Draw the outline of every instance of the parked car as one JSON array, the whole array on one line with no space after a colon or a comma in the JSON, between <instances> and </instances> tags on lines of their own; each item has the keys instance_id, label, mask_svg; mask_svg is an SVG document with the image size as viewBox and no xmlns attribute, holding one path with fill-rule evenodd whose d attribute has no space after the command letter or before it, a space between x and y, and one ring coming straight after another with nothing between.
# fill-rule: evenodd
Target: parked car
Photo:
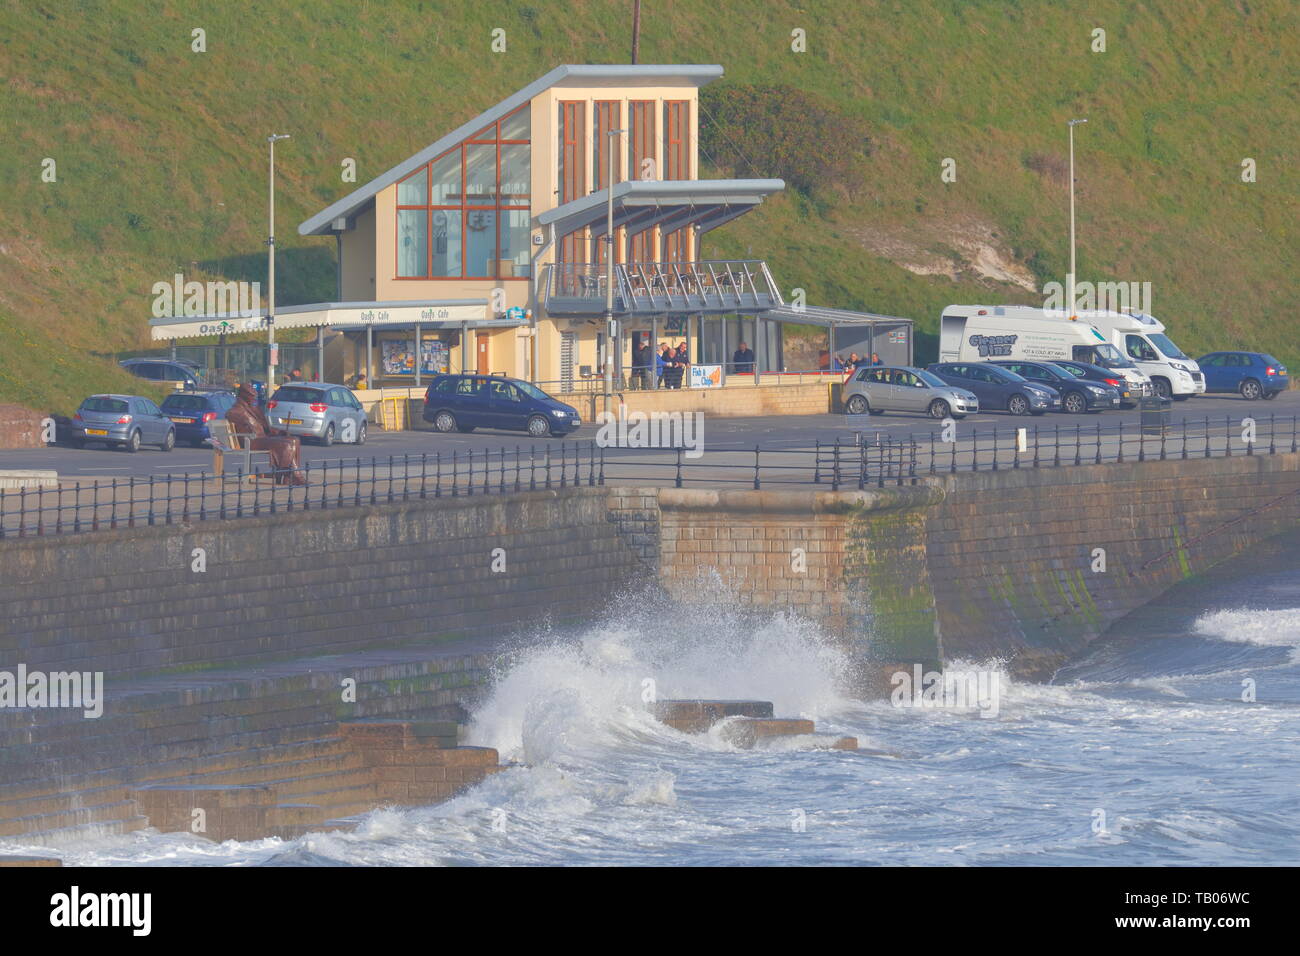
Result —
<instances>
[{"instance_id":1,"label":"parked car","mask_svg":"<svg viewBox=\"0 0 1300 956\"><path fill-rule=\"evenodd\" d=\"M1061 410L1073 414L1120 408L1121 401L1120 389L1103 383L1090 382L1051 362L1016 360L997 360L990 363L1012 372L1032 382L1055 389L1061 396Z\"/></svg>"},{"instance_id":2,"label":"parked car","mask_svg":"<svg viewBox=\"0 0 1300 956\"><path fill-rule=\"evenodd\" d=\"M1060 394L1050 386L1030 382L1023 377L1008 370L986 362L934 363L927 369L950 385L966 389L977 395L981 408L1005 410L1014 415L1041 415L1050 410L1059 410L1061 406Z\"/></svg>"},{"instance_id":3,"label":"parked car","mask_svg":"<svg viewBox=\"0 0 1300 956\"><path fill-rule=\"evenodd\" d=\"M952 386L927 370L911 367L869 366L856 371L843 389L844 408L847 413L880 415L887 411L903 411L925 413L936 419L959 418L978 413L980 406L977 396L969 390Z\"/></svg>"},{"instance_id":4,"label":"parked car","mask_svg":"<svg viewBox=\"0 0 1300 956\"><path fill-rule=\"evenodd\" d=\"M1212 352L1196 361L1205 376L1206 391L1213 393L1236 392L1248 400L1270 399L1289 388L1289 376L1287 368L1266 352Z\"/></svg>"},{"instance_id":5,"label":"parked car","mask_svg":"<svg viewBox=\"0 0 1300 956\"><path fill-rule=\"evenodd\" d=\"M144 444L157 445L164 453L175 447L176 427L169 417L147 397L116 394L97 394L84 399L72 418L73 430L73 443L77 448L92 442L101 442L134 453Z\"/></svg>"},{"instance_id":6,"label":"parked car","mask_svg":"<svg viewBox=\"0 0 1300 956\"><path fill-rule=\"evenodd\" d=\"M192 389L199 385L202 377L202 369L195 364L184 360L168 360L141 358L121 360L120 366L135 376L146 380L177 383L181 388Z\"/></svg>"},{"instance_id":7,"label":"parked car","mask_svg":"<svg viewBox=\"0 0 1300 956\"><path fill-rule=\"evenodd\" d=\"M527 431L532 437L563 436L577 429L582 423L577 409L555 399L531 383L507 377L471 374L436 375L426 391L423 418L441 432L471 432L478 427Z\"/></svg>"},{"instance_id":8,"label":"parked car","mask_svg":"<svg viewBox=\"0 0 1300 956\"><path fill-rule=\"evenodd\" d=\"M266 414L272 427L303 438L310 438L327 447L338 441L361 445L366 441L367 415L360 402L346 386L314 382L281 385L266 403Z\"/></svg>"},{"instance_id":9,"label":"parked car","mask_svg":"<svg viewBox=\"0 0 1300 956\"><path fill-rule=\"evenodd\" d=\"M169 417L175 426L177 440L201 448L210 436L209 423L218 418L224 418L225 414L235 403L236 397L232 390L201 387L193 392L177 392L166 397L161 406L162 412Z\"/></svg>"},{"instance_id":10,"label":"parked car","mask_svg":"<svg viewBox=\"0 0 1300 956\"><path fill-rule=\"evenodd\" d=\"M1115 370L1098 365L1079 361L1056 359L1052 363L1079 378L1091 382L1111 386L1120 392L1120 407L1134 407L1142 397L1153 394L1148 380L1145 384L1135 386L1129 378L1123 376Z\"/></svg>"}]
</instances>

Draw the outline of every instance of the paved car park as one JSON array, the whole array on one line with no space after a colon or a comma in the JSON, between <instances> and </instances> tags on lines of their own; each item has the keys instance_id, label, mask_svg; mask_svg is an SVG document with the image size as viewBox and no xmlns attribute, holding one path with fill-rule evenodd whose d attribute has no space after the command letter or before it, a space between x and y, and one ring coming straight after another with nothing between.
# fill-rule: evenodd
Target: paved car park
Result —
<instances>
[{"instance_id":1,"label":"paved car park","mask_svg":"<svg viewBox=\"0 0 1300 956\"><path fill-rule=\"evenodd\" d=\"M762 447L810 447L815 442L853 441L855 433L901 438L911 433L922 442L943 425L921 413L890 413L879 416L847 416L840 414L730 418L706 417L703 424L703 447L708 451ZM211 451L178 447L168 454L147 447L134 455L97 446L80 449L58 446L41 450L0 450L0 469L54 470L66 477L106 478L204 472L211 467ZM373 426L363 448L339 444L328 448L304 443L303 462L333 462L394 456L523 448L595 440L599 426L589 422L565 438L534 439L525 434L481 428L471 434L434 432L428 425L413 431L386 433ZM1076 426L1094 434L1099 425L1106 436L1117 432L1136 433L1140 413L1137 409L1090 415L1054 414L1028 419L994 411L971 415L956 425L963 436L974 430L988 436L994 427L1009 433L1019 426L1072 433ZM1174 429L1185 419L1192 425L1208 418L1217 425L1250 417L1266 422L1270 415L1288 418L1300 413L1300 391L1290 390L1274 399L1250 402L1231 394L1201 396L1173 404L1169 418Z\"/></svg>"}]
</instances>

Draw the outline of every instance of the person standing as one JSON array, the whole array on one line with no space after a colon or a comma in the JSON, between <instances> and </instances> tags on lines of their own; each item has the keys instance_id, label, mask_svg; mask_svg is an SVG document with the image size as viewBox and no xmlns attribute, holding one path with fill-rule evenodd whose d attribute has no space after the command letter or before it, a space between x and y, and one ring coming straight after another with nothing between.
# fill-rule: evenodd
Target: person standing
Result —
<instances>
[{"instance_id":1,"label":"person standing","mask_svg":"<svg viewBox=\"0 0 1300 956\"><path fill-rule=\"evenodd\" d=\"M662 343L659 351L656 356L657 388L666 388L671 387L669 383L669 371L671 367L671 359L670 346L666 343Z\"/></svg>"}]
</instances>

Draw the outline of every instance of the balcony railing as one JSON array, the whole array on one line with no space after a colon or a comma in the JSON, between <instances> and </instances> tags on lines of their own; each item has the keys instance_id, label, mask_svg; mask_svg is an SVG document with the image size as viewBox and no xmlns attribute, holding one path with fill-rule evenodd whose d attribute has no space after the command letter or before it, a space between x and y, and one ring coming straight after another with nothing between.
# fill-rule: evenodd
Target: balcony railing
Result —
<instances>
[{"instance_id":1,"label":"balcony railing","mask_svg":"<svg viewBox=\"0 0 1300 956\"><path fill-rule=\"evenodd\" d=\"M692 262L631 263L615 265L613 307L616 314L660 314L674 312L725 312L772 308L783 304L780 292L762 260L705 260ZM606 267L600 264L562 264L548 266L545 297L547 311L553 314L598 315L604 310L606 295Z\"/></svg>"}]
</instances>

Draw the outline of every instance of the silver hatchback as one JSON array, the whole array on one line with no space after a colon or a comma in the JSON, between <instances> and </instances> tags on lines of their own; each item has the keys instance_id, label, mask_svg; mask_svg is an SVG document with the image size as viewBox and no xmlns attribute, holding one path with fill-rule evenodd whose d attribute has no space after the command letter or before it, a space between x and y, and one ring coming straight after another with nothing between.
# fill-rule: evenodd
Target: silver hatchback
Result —
<instances>
[{"instance_id":1,"label":"silver hatchback","mask_svg":"<svg viewBox=\"0 0 1300 956\"><path fill-rule=\"evenodd\" d=\"M360 445L366 441L367 415L359 401L346 386L312 382L281 385L272 396L266 407L267 417L272 427L303 438L311 438L326 446L330 446L336 441Z\"/></svg>"},{"instance_id":2,"label":"silver hatchback","mask_svg":"<svg viewBox=\"0 0 1300 956\"><path fill-rule=\"evenodd\" d=\"M886 411L896 411L922 413L936 419L952 418L959 419L979 411L978 398L970 391L949 385L933 373L914 367L871 366L856 371L843 390L843 402L846 413L879 415Z\"/></svg>"}]
</instances>

